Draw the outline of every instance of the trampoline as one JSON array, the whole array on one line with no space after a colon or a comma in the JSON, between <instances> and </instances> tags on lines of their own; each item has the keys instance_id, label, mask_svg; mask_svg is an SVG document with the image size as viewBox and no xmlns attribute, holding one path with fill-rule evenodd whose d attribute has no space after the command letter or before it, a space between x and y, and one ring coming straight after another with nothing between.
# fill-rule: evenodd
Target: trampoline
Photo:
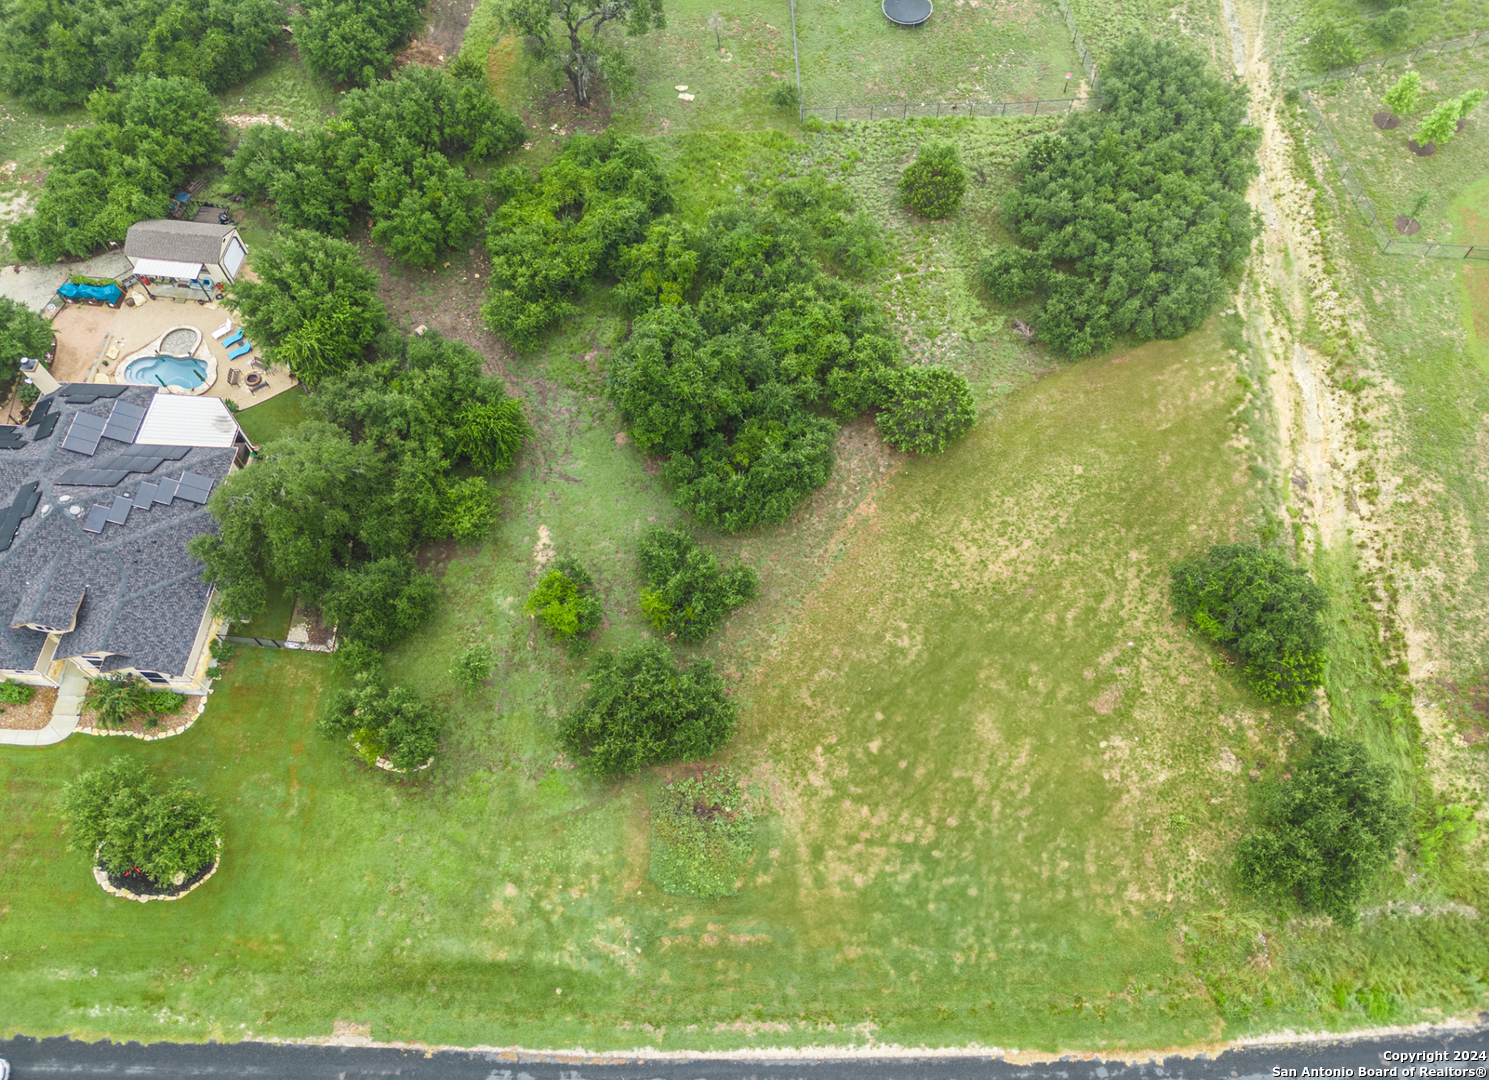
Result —
<instances>
[{"instance_id":1,"label":"trampoline","mask_svg":"<svg viewBox=\"0 0 1489 1080\"><path fill-rule=\"evenodd\" d=\"M897 25L911 27L920 25L929 19L933 10L932 0L882 0L881 7L886 18Z\"/></svg>"}]
</instances>

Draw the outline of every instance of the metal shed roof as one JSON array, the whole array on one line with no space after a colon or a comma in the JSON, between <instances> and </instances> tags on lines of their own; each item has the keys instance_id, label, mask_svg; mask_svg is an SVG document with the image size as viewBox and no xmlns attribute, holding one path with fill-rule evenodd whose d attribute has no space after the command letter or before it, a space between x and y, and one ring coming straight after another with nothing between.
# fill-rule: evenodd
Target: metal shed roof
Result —
<instances>
[{"instance_id":1,"label":"metal shed roof","mask_svg":"<svg viewBox=\"0 0 1489 1080\"><path fill-rule=\"evenodd\" d=\"M138 444L201 447L228 447L233 445L239 434L239 427L221 399L209 396L192 396L158 393L150 402L149 409L134 441Z\"/></svg>"},{"instance_id":2,"label":"metal shed roof","mask_svg":"<svg viewBox=\"0 0 1489 1080\"><path fill-rule=\"evenodd\" d=\"M220 256L224 237L235 230L234 226L161 219L137 222L127 230L123 254L129 257L216 264Z\"/></svg>"}]
</instances>

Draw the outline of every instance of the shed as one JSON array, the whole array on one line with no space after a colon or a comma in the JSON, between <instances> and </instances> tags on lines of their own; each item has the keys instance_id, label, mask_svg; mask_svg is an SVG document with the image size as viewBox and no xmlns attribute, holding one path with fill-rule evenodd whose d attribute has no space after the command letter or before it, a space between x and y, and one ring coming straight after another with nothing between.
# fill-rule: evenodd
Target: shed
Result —
<instances>
[{"instance_id":1,"label":"shed","mask_svg":"<svg viewBox=\"0 0 1489 1080\"><path fill-rule=\"evenodd\" d=\"M137 222L127 230L124 251L135 274L144 277L189 283L196 282L228 283L236 279L246 259L246 246L233 225L160 219Z\"/></svg>"}]
</instances>

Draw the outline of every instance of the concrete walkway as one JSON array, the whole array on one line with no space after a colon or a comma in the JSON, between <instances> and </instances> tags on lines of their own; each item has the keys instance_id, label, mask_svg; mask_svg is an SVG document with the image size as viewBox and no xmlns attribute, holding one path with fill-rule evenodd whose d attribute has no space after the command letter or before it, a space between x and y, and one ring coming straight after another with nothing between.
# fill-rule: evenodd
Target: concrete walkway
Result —
<instances>
[{"instance_id":1,"label":"concrete walkway","mask_svg":"<svg viewBox=\"0 0 1489 1080\"><path fill-rule=\"evenodd\" d=\"M69 663L65 668L50 722L45 728L30 730L16 730L0 729L0 745L35 746L52 745L68 737L76 728L80 720L83 698L87 688L87 679Z\"/></svg>"}]
</instances>

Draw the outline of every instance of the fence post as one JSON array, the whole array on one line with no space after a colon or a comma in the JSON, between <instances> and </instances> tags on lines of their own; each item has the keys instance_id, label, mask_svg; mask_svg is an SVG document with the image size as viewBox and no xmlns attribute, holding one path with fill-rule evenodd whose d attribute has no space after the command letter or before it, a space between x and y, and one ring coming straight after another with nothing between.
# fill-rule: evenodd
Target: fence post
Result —
<instances>
[{"instance_id":1,"label":"fence post","mask_svg":"<svg viewBox=\"0 0 1489 1080\"><path fill-rule=\"evenodd\" d=\"M1039 112L1039 108L1041 103L1040 101L1036 100L1036 108L1033 115L1037 116Z\"/></svg>"}]
</instances>

